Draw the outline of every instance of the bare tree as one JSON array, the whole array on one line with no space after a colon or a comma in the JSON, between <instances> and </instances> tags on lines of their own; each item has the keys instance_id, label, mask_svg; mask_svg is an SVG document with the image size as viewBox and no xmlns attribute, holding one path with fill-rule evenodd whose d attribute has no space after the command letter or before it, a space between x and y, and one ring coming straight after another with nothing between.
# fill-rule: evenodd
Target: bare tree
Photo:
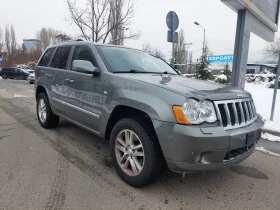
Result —
<instances>
[{"instance_id":1,"label":"bare tree","mask_svg":"<svg viewBox=\"0 0 280 210\"><path fill-rule=\"evenodd\" d=\"M102 42L104 43L109 42L115 44L123 44L123 40L130 39L135 39L139 38L140 33L131 33L128 35L124 35L124 29L128 26L132 24L133 16L134 2L131 0L87 0L88 3L85 8L81 9L78 7L75 0L67 0L67 5L69 10L70 16L70 21L76 25L79 29L82 38L89 41L98 42Z\"/></svg>"},{"instance_id":2,"label":"bare tree","mask_svg":"<svg viewBox=\"0 0 280 210\"><path fill-rule=\"evenodd\" d=\"M270 60L274 60L278 59L280 51L280 37L276 37L274 41L269 43L265 46L263 51L264 57Z\"/></svg>"},{"instance_id":3,"label":"bare tree","mask_svg":"<svg viewBox=\"0 0 280 210\"><path fill-rule=\"evenodd\" d=\"M4 46L3 35L2 29L0 27L0 53L4 50Z\"/></svg>"},{"instance_id":4,"label":"bare tree","mask_svg":"<svg viewBox=\"0 0 280 210\"><path fill-rule=\"evenodd\" d=\"M166 58L162 51L159 49L155 47L153 47L150 45L151 44L147 42L142 45L142 49L143 51L156 56L162 58L160 59L166 60Z\"/></svg>"},{"instance_id":5,"label":"bare tree","mask_svg":"<svg viewBox=\"0 0 280 210\"><path fill-rule=\"evenodd\" d=\"M43 49L45 49L50 45L54 44L56 41L57 36L60 35L65 34L61 32L61 31L53 29L54 28L44 28L44 27L38 31L36 35L36 38L41 41L43 45Z\"/></svg>"},{"instance_id":6,"label":"bare tree","mask_svg":"<svg viewBox=\"0 0 280 210\"><path fill-rule=\"evenodd\" d=\"M6 25L5 30L5 45L7 53L10 54L11 50L11 39L9 27L10 26Z\"/></svg>"},{"instance_id":7,"label":"bare tree","mask_svg":"<svg viewBox=\"0 0 280 210\"><path fill-rule=\"evenodd\" d=\"M10 41L11 49L11 53L15 53L17 49L17 44L15 32L13 25L11 25L10 28L10 35L11 39Z\"/></svg>"},{"instance_id":8,"label":"bare tree","mask_svg":"<svg viewBox=\"0 0 280 210\"><path fill-rule=\"evenodd\" d=\"M186 52L185 39L184 31L185 30L181 29L178 35L178 43L176 43L175 48L175 59L177 64L186 64L186 60L187 56ZM182 66L178 68L182 71L186 68Z\"/></svg>"}]
</instances>

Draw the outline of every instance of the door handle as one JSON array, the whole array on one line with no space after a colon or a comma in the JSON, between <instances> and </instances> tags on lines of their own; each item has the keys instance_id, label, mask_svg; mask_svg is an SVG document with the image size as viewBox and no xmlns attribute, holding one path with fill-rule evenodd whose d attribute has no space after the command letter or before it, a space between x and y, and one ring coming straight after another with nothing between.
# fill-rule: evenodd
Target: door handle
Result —
<instances>
[{"instance_id":1,"label":"door handle","mask_svg":"<svg viewBox=\"0 0 280 210\"><path fill-rule=\"evenodd\" d=\"M46 74L44 75L50 78L53 77L49 74Z\"/></svg>"},{"instance_id":2,"label":"door handle","mask_svg":"<svg viewBox=\"0 0 280 210\"><path fill-rule=\"evenodd\" d=\"M65 80L65 81L71 84L73 84L75 81L76 80L66 79Z\"/></svg>"}]
</instances>

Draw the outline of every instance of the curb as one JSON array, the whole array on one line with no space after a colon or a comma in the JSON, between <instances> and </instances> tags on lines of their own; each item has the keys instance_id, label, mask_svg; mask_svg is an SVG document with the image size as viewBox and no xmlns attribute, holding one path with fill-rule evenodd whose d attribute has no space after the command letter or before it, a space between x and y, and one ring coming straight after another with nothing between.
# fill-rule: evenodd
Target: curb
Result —
<instances>
[{"instance_id":1,"label":"curb","mask_svg":"<svg viewBox=\"0 0 280 210\"><path fill-rule=\"evenodd\" d=\"M276 131L269 130L265 129L263 129L263 133L268 133L273 135L276 136L280 137L280 132Z\"/></svg>"}]
</instances>

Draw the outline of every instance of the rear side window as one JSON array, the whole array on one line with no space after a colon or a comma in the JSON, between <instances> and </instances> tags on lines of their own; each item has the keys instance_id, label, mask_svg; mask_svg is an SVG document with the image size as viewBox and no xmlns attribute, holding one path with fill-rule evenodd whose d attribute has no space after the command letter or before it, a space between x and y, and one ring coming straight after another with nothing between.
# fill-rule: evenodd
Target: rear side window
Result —
<instances>
[{"instance_id":1,"label":"rear side window","mask_svg":"<svg viewBox=\"0 0 280 210\"><path fill-rule=\"evenodd\" d=\"M51 48L47 50L42 58L39 63L38 66L42 66L47 67L47 66L54 51L54 48Z\"/></svg>"},{"instance_id":2,"label":"rear side window","mask_svg":"<svg viewBox=\"0 0 280 210\"><path fill-rule=\"evenodd\" d=\"M5 72L3 71L8 72L12 72L12 69L8 68L3 68L2 71Z\"/></svg>"},{"instance_id":3,"label":"rear side window","mask_svg":"<svg viewBox=\"0 0 280 210\"><path fill-rule=\"evenodd\" d=\"M52 62L51 67L61 69L66 69L67 62L69 53L71 48L72 47L69 46L65 47L59 47L56 52L53 58Z\"/></svg>"},{"instance_id":4,"label":"rear side window","mask_svg":"<svg viewBox=\"0 0 280 210\"><path fill-rule=\"evenodd\" d=\"M76 46L73 54L72 61L73 63L73 60L84 60L88 61L92 63L94 67L97 67L97 65L90 49L86 46Z\"/></svg>"}]
</instances>

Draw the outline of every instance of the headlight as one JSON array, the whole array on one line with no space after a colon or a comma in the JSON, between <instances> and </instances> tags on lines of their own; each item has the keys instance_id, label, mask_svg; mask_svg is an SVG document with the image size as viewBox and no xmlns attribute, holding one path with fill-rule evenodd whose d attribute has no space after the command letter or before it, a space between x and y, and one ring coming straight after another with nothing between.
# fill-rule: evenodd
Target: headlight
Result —
<instances>
[{"instance_id":1,"label":"headlight","mask_svg":"<svg viewBox=\"0 0 280 210\"><path fill-rule=\"evenodd\" d=\"M181 107L175 106L173 107L174 113L178 122L182 124L200 124L204 122L212 123L217 121L217 118L214 107L212 102L207 100L203 101L199 101L192 99L187 99L183 106Z\"/></svg>"}]
</instances>

